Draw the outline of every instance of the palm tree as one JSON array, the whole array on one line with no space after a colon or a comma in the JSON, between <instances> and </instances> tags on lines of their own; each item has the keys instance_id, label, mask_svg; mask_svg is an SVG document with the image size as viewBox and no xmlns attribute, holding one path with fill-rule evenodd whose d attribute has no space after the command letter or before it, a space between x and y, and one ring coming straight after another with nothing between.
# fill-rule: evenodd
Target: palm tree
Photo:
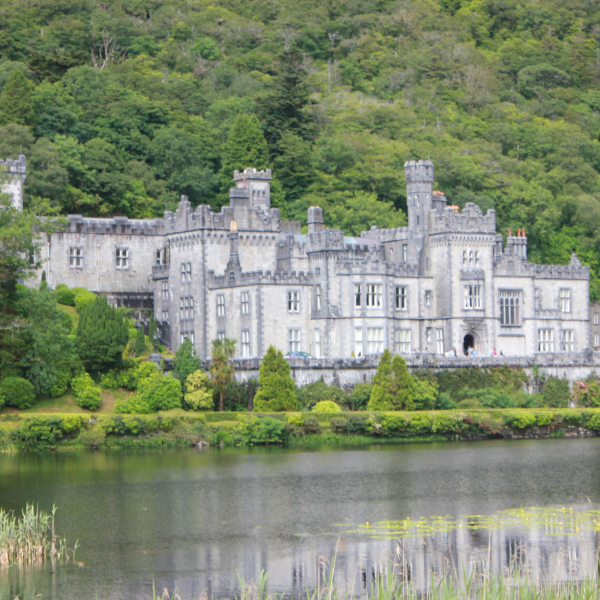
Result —
<instances>
[{"instance_id":1,"label":"palm tree","mask_svg":"<svg viewBox=\"0 0 600 600\"><path fill-rule=\"evenodd\" d=\"M229 361L233 356L235 351L236 340L227 338L212 340L212 344L210 374L214 388L218 390L220 398L219 409L222 413L224 410L224 398L227 387L234 377L234 370Z\"/></svg>"}]
</instances>

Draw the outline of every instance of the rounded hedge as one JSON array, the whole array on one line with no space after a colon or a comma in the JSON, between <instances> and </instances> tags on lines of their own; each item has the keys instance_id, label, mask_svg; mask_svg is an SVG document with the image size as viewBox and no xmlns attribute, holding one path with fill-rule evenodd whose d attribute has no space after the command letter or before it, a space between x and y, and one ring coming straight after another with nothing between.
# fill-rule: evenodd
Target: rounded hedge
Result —
<instances>
[{"instance_id":1,"label":"rounded hedge","mask_svg":"<svg viewBox=\"0 0 600 600\"><path fill-rule=\"evenodd\" d=\"M318 413L333 413L342 412L341 407L333 401L325 400L326 401L321 401L316 404L312 410Z\"/></svg>"},{"instance_id":2,"label":"rounded hedge","mask_svg":"<svg viewBox=\"0 0 600 600\"><path fill-rule=\"evenodd\" d=\"M101 393L100 389L95 384L87 372L71 380L71 385L76 397L76 405L91 410L98 410L102 404Z\"/></svg>"},{"instance_id":3,"label":"rounded hedge","mask_svg":"<svg viewBox=\"0 0 600 600\"><path fill-rule=\"evenodd\" d=\"M35 397L34 386L26 379L19 377L7 377L0 381L0 395L5 397L5 405L17 407L22 410L29 408L35 403Z\"/></svg>"},{"instance_id":4,"label":"rounded hedge","mask_svg":"<svg viewBox=\"0 0 600 600\"><path fill-rule=\"evenodd\" d=\"M76 292L63 284L59 284L56 288L55 293L57 301L60 304L70 306L74 306L75 302Z\"/></svg>"}]
</instances>

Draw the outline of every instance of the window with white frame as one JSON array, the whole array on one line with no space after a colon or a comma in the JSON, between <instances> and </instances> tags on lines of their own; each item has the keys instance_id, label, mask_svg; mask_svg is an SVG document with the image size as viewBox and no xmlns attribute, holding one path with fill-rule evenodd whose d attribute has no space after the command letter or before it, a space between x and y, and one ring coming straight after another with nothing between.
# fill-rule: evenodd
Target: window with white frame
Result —
<instances>
[{"instance_id":1,"label":"window with white frame","mask_svg":"<svg viewBox=\"0 0 600 600\"><path fill-rule=\"evenodd\" d=\"M563 330L561 333L561 351L566 352L573 352L574 348L574 338L572 330Z\"/></svg>"},{"instance_id":2,"label":"window with white frame","mask_svg":"<svg viewBox=\"0 0 600 600\"><path fill-rule=\"evenodd\" d=\"M367 284L366 302L366 306L371 308L378 307L382 306L382 284Z\"/></svg>"},{"instance_id":3,"label":"window with white frame","mask_svg":"<svg viewBox=\"0 0 600 600\"><path fill-rule=\"evenodd\" d=\"M425 305L427 306L431 306L432 302L432 291L425 291Z\"/></svg>"},{"instance_id":4,"label":"window with white frame","mask_svg":"<svg viewBox=\"0 0 600 600\"><path fill-rule=\"evenodd\" d=\"M395 298L396 310L407 310L407 288L403 286L397 286L395 290Z\"/></svg>"},{"instance_id":5,"label":"window with white frame","mask_svg":"<svg viewBox=\"0 0 600 600\"><path fill-rule=\"evenodd\" d=\"M242 358L248 358L251 356L250 343L250 332L247 330L243 330L241 334L241 340Z\"/></svg>"},{"instance_id":6,"label":"window with white frame","mask_svg":"<svg viewBox=\"0 0 600 600\"><path fill-rule=\"evenodd\" d=\"M316 309L319 310L321 309L322 301L322 293L321 286L317 284L315 292L316 304Z\"/></svg>"},{"instance_id":7,"label":"window with white frame","mask_svg":"<svg viewBox=\"0 0 600 600\"><path fill-rule=\"evenodd\" d=\"M462 253L462 262L463 266L467 266L468 264L468 252L467 250L463 250Z\"/></svg>"},{"instance_id":8,"label":"window with white frame","mask_svg":"<svg viewBox=\"0 0 600 600\"><path fill-rule=\"evenodd\" d=\"M594 347L596 347L600 346L600 333L595 333L594 336Z\"/></svg>"},{"instance_id":9,"label":"window with white frame","mask_svg":"<svg viewBox=\"0 0 600 600\"><path fill-rule=\"evenodd\" d=\"M394 350L396 354L404 353L406 354L410 353L410 349L411 333L410 329L395 329L395 345Z\"/></svg>"},{"instance_id":10,"label":"window with white frame","mask_svg":"<svg viewBox=\"0 0 600 600\"><path fill-rule=\"evenodd\" d=\"M216 303L217 317L224 317L225 315L225 296L220 294L216 296Z\"/></svg>"},{"instance_id":11,"label":"window with white frame","mask_svg":"<svg viewBox=\"0 0 600 600\"><path fill-rule=\"evenodd\" d=\"M250 314L249 292L242 292L241 295L241 313L242 315L246 315Z\"/></svg>"},{"instance_id":12,"label":"window with white frame","mask_svg":"<svg viewBox=\"0 0 600 600\"><path fill-rule=\"evenodd\" d=\"M191 282L192 278L192 269L191 262L181 263L181 279L182 283Z\"/></svg>"},{"instance_id":13,"label":"window with white frame","mask_svg":"<svg viewBox=\"0 0 600 600\"><path fill-rule=\"evenodd\" d=\"M314 354L315 358L321 358L321 341L320 330L318 329L314 329Z\"/></svg>"},{"instance_id":14,"label":"window with white frame","mask_svg":"<svg viewBox=\"0 0 600 600\"><path fill-rule=\"evenodd\" d=\"M354 332L355 350L355 356L358 357L363 355L363 328L355 328Z\"/></svg>"},{"instance_id":15,"label":"window with white frame","mask_svg":"<svg viewBox=\"0 0 600 600\"><path fill-rule=\"evenodd\" d=\"M159 249L158 248L155 252L155 265L159 266L160 265L162 264L162 251Z\"/></svg>"},{"instance_id":16,"label":"window with white frame","mask_svg":"<svg viewBox=\"0 0 600 600\"><path fill-rule=\"evenodd\" d=\"M370 354L379 353L383 352L383 328L367 328L367 353Z\"/></svg>"},{"instance_id":17,"label":"window with white frame","mask_svg":"<svg viewBox=\"0 0 600 600\"><path fill-rule=\"evenodd\" d=\"M188 338L193 345L195 341L194 338L194 332L192 331L189 331L185 332L181 332L181 343L183 343Z\"/></svg>"},{"instance_id":18,"label":"window with white frame","mask_svg":"<svg viewBox=\"0 0 600 600\"><path fill-rule=\"evenodd\" d=\"M221 331L217 332L217 339L221 341L224 341L225 339L225 333L224 331Z\"/></svg>"},{"instance_id":19,"label":"window with white frame","mask_svg":"<svg viewBox=\"0 0 600 600\"><path fill-rule=\"evenodd\" d=\"M571 290L563 288L559 290L559 299L560 311L564 313L571 313Z\"/></svg>"},{"instance_id":20,"label":"window with white frame","mask_svg":"<svg viewBox=\"0 0 600 600\"><path fill-rule=\"evenodd\" d=\"M432 328L426 328L426 342L429 344L433 343L432 342Z\"/></svg>"},{"instance_id":21,"label":"window with white frame","mask_svg":"<svg viewBox=\"0 0 600 600\"><path fill-rule=\"evenodd\" d=\"M600 325L600 313L594 313L593 318L593 324L596 325Z\"/></svg>"},{"instance_id":22,"label":"window with white frame","mask_svg":"<svg viewBox=\"0 0 600 600\"><path fill-rule=\"evenodd\" d=\"M194 302L193 297L188 296L180 298L180 319L192 319L194 316Z\"/></svg>"},{"instance_id":23,"label":"window with white frame","mask_svg":"<svg viewBox=\"0 0 600 600\"><path fill-rule=\"evenodd\" d=\"M300 329L288 329L288 349L289 353L298 352L300 351Z\"/></svg>"},{"instance_id":24,"label":"window with white frame","mask_svg":"<svg viewBox=\"0 0 600 600\"><path fill-rule=\"evenodd\" d=\"M299 312L299 291L288 291L288 312Z\"/></svg>"},{"instance_id":25,"label":"window with white frame","mask_svg":"<svg viewBox=\"0 0 600 600\"><path fill-rule=\"evenodd\" d=\"M482 301L481 297L482 285L466 285L464 289L464 308L468 310L475 309L482 309Z\"/></svg>"},{"instance_id":26,"label":"window with white frame","mask_svg":"<svg viewBox=\"0 0 600 600\"><path fill-rule=\"evenodd\" d=\"M168 311L164 310L162 312L162 321L164 322L168 322L169 320L169 315Z\"/></svg>"},{"instance_id":27,"label":"window with white frame","mask_svg":"<svg viewBox=\"0 0 600 600\"><path fill-rule=\"evenodd\" d=\"M361 305L361 284L354 284L354 301L355 307L360 307Z\"/></svg>"},{"instance_id":28,"label":"window with white frame","mask_svg":"<svg viewBox=\"0 0 600 600\"><path fill-rule=\"evenodd\" d=\"M129 266L129 249L125 248L116 248L116 255L115 253L116 261L116 269L127 269Z\"/></svg>"},{"instance_id":29,"label":"window with white frame","mask_svg":"<svg viewBox=\"0 0 600 600\"><path fill-rule=\"evenodd\" d=\"M69 247L69 261L70 267L75 268L83 268L83 253L81 248L77 247Z\"/></svg>"},{"instance_id":30,"label":"window with white frame","mask_svg":"<svg viewBox=\"0 0 600 600\"><path fill-rule=\"evenodd\" d=\"M521 291L500 291L500 322L501 326L517 326L521 325L521 316L520 312L521 304Z\"/></svg>"},{"instance_id":31,"label":"window with white frame","mask_svg":"<svg viewBox=\"0 0 600 600\"><path fill-rule=\"evenodd\" d=\"M168 301L169 299L169 294L168 281L162 281L161 284L161 297L163 301Z\"/></svg>"},{"instance_id":32,"label":"window with white frame","mask_svg":"<svg viewBox=\"0 0 600 600\"><path fill-rule=\"evenodd\" d=\"M554 352L554 348L553 329L538 329L538 352Z\"/></svg>"},{"instance_id":33,"label":"window with white frame","mask_svg":"<svg viewBox=\"0 0 600 600\"><path fill-rule=\"evenodd\" d=\"M480 262L480 255L479 251L470 249L468 250L463 250L462 255L462 263L464 267L472 268L479 266Z\"/></svg>"},{"instance_id":34,"label":"window with white frame","mask_svg":"<svg viewBox=\"0 0 600 600\"><path fill-rule=\"evenodd\" d=\"M436 329L437 354L444 354L445 350L444 343L444 337L443 333L444 333L442 328Z\"/></svg>"}]
</instances>

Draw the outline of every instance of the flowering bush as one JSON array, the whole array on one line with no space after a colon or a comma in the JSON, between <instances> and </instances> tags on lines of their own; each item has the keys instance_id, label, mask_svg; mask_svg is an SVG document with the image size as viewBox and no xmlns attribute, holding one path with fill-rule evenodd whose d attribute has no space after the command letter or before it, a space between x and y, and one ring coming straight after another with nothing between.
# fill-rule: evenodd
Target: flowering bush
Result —
<instances>
[{"instance_id":1,"label":"flowering bush","mask_svg":"<svg viewBox=\"0 0 600 600\"><path fill-rule=\"evenodd\" d=\"M573 386L573 397L578 407L600 407L600 386L598 381L590 378L585 381L576 381Z\"/></svg>"}]
</instances>

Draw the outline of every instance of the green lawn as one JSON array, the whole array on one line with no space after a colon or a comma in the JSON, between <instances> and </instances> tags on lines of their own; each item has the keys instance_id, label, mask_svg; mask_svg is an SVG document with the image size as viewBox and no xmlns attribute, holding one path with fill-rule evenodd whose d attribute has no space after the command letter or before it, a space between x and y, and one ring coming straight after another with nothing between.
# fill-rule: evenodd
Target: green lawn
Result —
<instances>
[{"instance_id":1,"label":"green lawn","mask_svg":"<svg viewBox=\"0 0 600 600\"><path fill-rule=\"evenodd\" d=\"M79 321L79 314L76 307L59 304L57 304L57 308L65 312L70 315L73 321L73 328L71 334L75 334Z\"/></svg>"}]
</instances>

